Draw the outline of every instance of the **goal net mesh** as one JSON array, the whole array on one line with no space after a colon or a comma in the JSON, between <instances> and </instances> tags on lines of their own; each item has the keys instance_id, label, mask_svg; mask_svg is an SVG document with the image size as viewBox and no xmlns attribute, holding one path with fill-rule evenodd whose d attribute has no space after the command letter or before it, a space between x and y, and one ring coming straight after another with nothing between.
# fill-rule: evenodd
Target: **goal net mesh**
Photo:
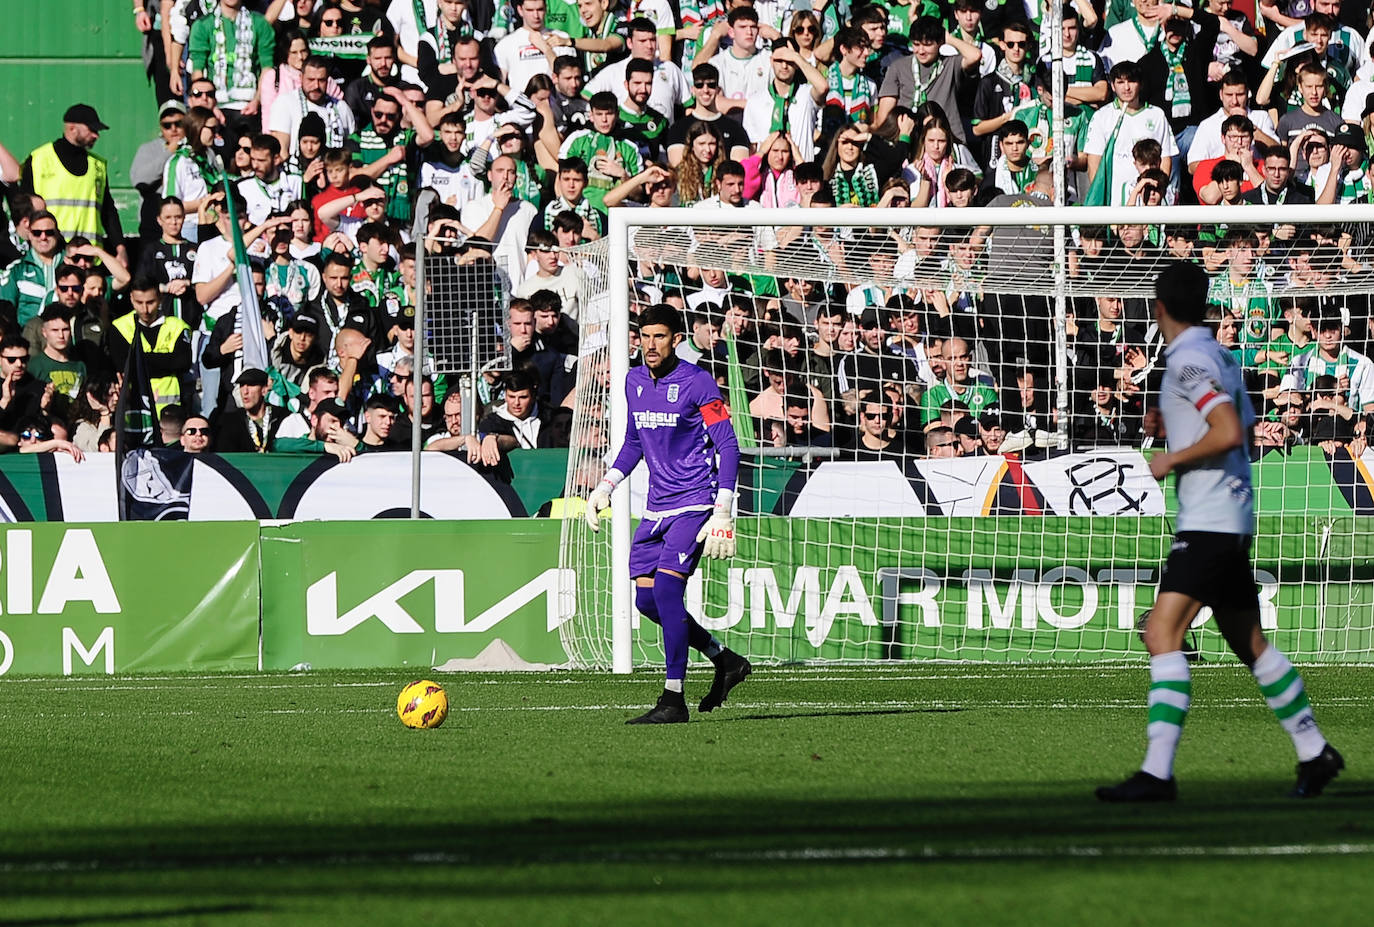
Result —
<instances>
[{"instance_id":1,"label":"goal net mesh","mask_svg":"<svg viewBox=\"0 0 1374 927\"><path fill-rule=\"evenodd\" d=\"M610 426L612 404L626 401L611 376L609 332L648 305L665 301L684 310L688 334L680 353L718 376L744 451L738 503L738 555L729 562L703 562L689 586L690 610L722 641L756 661L1024 660L1101 661L1143 656L1135 624L1154 596L1172 533L1173 483L1152 480L1147 459L1168 445L1157 407L1165 347L1151 315L1155 276L1171 259L1195 260L1211 276L1211 324L1245 371L1246 397L1260 415L1252 446L1258 522L1253 554L1265 628L1286 652L1306 661L1365 661L1374 657L1374 533L1374 455L1364 441L1365 410L1374 410L1374 368L1367 359L1374 241L1366 224L1258 222L1221 208L1212 223L1169 223L1173 210L1157 209L1158 225L1064 226L1062 251L1049 224L985 228L946 208L938 226L818 227L629 227L628 274L618 276L604 240L567 256L583 265L597 292L584 316L566 494L585 497L601 478L620 439ZM578 666L610 667L612 564L629 552L613 550L609 530L594 535L579 518L563 525L564 608L576 613L562 628L564 648ZM658 628L632 616L632 661L637 667L661 662ZM1223 658L1225 644L1204 610L1187 641L1203 660ZM643 513L643 466L629 480L632 518ZM613 318L608 293L619 286L629 294L629 318Z\"/></svg>"}]
</instances>

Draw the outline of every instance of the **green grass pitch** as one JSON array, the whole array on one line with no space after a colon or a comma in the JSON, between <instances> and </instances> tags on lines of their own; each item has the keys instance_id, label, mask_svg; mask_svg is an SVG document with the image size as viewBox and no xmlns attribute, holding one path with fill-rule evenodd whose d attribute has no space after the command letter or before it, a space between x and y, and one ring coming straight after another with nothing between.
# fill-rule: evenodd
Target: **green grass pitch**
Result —
<instances>
[{"instance_id":1,"label":"green grass pitch","mask_svg":"<svg viewBox=\"0 0 1374 927\"><path fill-rule=\"evenodd\" d=\"M1132 772L1143 750L1144 663L1127 667L945 666L761 668L715 713L666 729L624 726L657 695L657 678L560 673L444 676L453 709L444 728L406 731L393 712L406 672L0 680L0 924L273 925L492 924L949 924L1008 925L1345 924L1367 922L1373 856L1374 668L1306 667L1305 673L1321 724L1347 758L1348 771L1317 801L1288 801L1294 762L1291 747L1242 669L1199 666L1178 766L1180 799L1170 806L1118 807L1096 803L1091 789ZM692 669L688 699L705 691L708 670Z\"/></svg>"}]
</instances>

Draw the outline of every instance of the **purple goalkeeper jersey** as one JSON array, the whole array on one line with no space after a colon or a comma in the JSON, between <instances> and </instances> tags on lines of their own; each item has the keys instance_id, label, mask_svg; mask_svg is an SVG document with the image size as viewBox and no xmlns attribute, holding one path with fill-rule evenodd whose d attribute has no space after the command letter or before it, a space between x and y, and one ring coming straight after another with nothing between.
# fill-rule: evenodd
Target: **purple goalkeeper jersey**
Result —
<instances>
[{"instance_id":1,"label":"purple goalkeeper jersey","mask_svg":"<svg viewBox=\"0 0 1374 927\"><path fill-rule=\"evenodd\" d=\"M714 378L703 369L680 359L672 372L656 381L645 366L631 368L626 381L629 416L625 441L612 467L627 476L641 458L647 462L649 475L646 511L653 514L714 505L717 489L734 490L739 466L739 449L729 414Z\"/></svg>"}]
</instances>

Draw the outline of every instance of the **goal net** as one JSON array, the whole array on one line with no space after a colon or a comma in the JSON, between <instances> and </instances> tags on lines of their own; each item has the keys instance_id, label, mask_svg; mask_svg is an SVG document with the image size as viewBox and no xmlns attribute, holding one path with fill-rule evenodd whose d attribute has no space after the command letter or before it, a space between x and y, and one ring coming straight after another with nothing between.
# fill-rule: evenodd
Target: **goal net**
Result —
<instances>
[{"instance_id":1,"label":"goal net","mask_svg":"<svg viewBox=\"0 0 1374 927\"><path fill-rule=\"evenodd\" d=\"M632 319L643 306L666 302L683 309L688 335L679 353L717 375L743 449L735 559L701 564L689 587L690 610L727 645L758 662L941 660L982 661L1103 661L1143 656L1135 625L1153 597L1172 534L1173 483L1152 480L1147 458L1168 445L1157 407L1165 348L1152 316L1155 275L1169 260L1195 260L1211 276L1211 324L1245 370L1247 396L1260 417L1252 448L1258 520L1253 554L1265 628L1286 652L1306 661L1364 661L1374 657L1374 521L1374 452L1365 443L1365 419L1374 409L1369 298L1374 289L1374 207L1256 207L735 210L613 210L609 237L572 255L605 290L584 315L566 493L584 497L596 485L624 435L624 372L636 361ZM661 662L658 628L634 613L627 563L630 527L642 512L646 479L642 465L614 497L612 529L594 535L580 519L564 522L560 566L577 579L563 607L576 613L562 628L564 647L576 665L622 670ZM1224 643L1204 610L1187 643L1203 660L1225 656Z\"/></svg>"}]
</instances>

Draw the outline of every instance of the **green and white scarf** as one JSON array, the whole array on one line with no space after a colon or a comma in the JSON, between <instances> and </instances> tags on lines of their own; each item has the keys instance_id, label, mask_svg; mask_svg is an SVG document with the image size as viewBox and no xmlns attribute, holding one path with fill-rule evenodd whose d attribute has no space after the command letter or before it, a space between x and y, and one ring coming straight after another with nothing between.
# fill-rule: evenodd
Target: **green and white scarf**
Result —
<instances>
[{"instance_id":1,"label":"green and white scarf","mask_svg":"<svg viewBox=\"0 0 1374 927\"><path fill-rule=\"evenodd\" d=\"M830 182L837 206L852 205L867 207L875 205L878 201L880 193L878 180L875 168L870 164L859 164L847 177L844 169L837 169Z\"/></svg>"},{"instance_id":2,"label":"green and white scarf","mask_svg":"<svg viewBox=\"0 0 1374 927\"><path fill-rule=\"evenodd\" d=\"M312 54L350 60L361 60L366 58L368 43L375 37L375 33L358 33L329 37L317 37L309 40L309 49Z\"/></svg>"},{"instance_id":3,"label":"green and white scarf","mask_svg":"<svg viewBox=\"0 0 1374 927\"><path fill-rule=\"evenodd\" d=\"M252 13L241 8L233 22L234 38L231 46L228 40L228 25L222 11L215 11L212 26L214 45L211 55L212 75L216 90L216 100L219 105L242 104L251 101L257 90L255 43Z\"/></svg>"},{"instance_id":4,"label":"green and white scarf","mask_svg":"<svg viewBox=\"0 0 1374 927\"><path fill-rule=\"evenodd\" d=\"M861 72L856 72L847 85L838 61L831 64L828 70L828 82L829 90L826 102L827 106L838 106L845 114L851 122L871 122L875 91L872 82Z\"/></svg>"},{"instance_id":5,"label":"green and white scarf","mask_svg":"<svg viewBox=\"0 0 1374 927\"><path fill-rule=\"evenodd\" d=\"M797 92L797 85L793 83L785 97L775 90L774 82L770 81L767 86L772 105L769 132L789 130L788 110Z\"/></svg>"},{"instance_id":6,"label":"green and white scarf","mask_svg":"<svg viewBox=\"0 0 1374 927\"><path fill-rule=\"evenodd\" d=\"M926 102L930 89L938 79L945 65L945 57L940 57L932 66L929 78L923 81L920 74L921 66L918 59L913 56L912 61L913 78L915 85L913 97L913 107L918 106Z\"/></svg>"},{"instance_id":7,"label":"green and white scarf","mask_svg":"<svg viewBox=\"0 0 1374 927\"><path fill-rule=\"evenodd\" d=\"M207 158L203 155L198 155L191 147L188 140L183 139L171 156L166 173L168 180L167 189L164 190L164 196L178 195L178 191L174 189L177 174L182 160L188 160L195 165L207 188L214 188L222 179L221 175L213 168Z\"/></svg>"},{"instance_id":8,"label":"green and white scarf","mask_svg":"<svg viewBox=\"0 0 1374 927\"><path fill-rule=\"evenodd\" d=\"M1091 86L1096 68L1096 63L1092 52L1083 47L1079 46L1075 50L1071 58L1064 59L1072 62L1074 70L1070 82L1070 86L1080 87L1085 86Z\"/></svg>"},{"instance_id":9,"label":"green and white scarf","mask_svg":"<svg viewBox=\"0 0 1374 927\"><path fill-rule=\"evenodd\" d=\"M1181 43L1177 51L1171 51L1166 43L1161 43L1160 48L1169 71L1165 89L1165 101L1172 104L1171 114L1175 118L1185 118L1191 115L1191 92L1184 65L1187 44Z\"/></svg>"}]
</instances>

